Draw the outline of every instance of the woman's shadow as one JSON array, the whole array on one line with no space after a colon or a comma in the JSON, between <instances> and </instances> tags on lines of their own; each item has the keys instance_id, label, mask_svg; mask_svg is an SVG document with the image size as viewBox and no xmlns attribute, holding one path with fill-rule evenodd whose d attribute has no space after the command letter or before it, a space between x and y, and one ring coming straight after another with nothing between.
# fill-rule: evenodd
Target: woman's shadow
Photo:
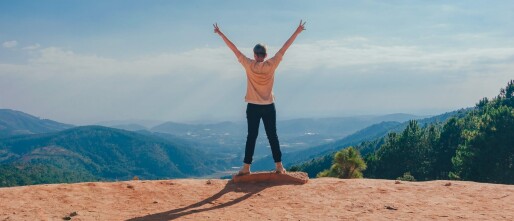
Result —
<instances>
[{"instance_id":1,"label":"woman's shadow","mask_svg":"<svg viewBox=\"0 0 514 221\"><path fill-rule=\"evenodd\" d=\"M245 200L267 188L270 187L282 185L300 185L297 183L286 182L278 183L234 183L231 179L221 191L208 198L196 203L190 205L185 207L179 208L164 212L153 214L148 215L141 217L137 217L126 220L129 221L137 221L160 220L171 220L179 218L183 216L218 209L230 206L236 204ZM224 195L231 192L242 192L246 194L238 198L231 200L231 201L214 206L206 208L194 209L195 208L201 207L207 204L213 204L214 201L220 198Z\"/></svg>"}]
</instances>

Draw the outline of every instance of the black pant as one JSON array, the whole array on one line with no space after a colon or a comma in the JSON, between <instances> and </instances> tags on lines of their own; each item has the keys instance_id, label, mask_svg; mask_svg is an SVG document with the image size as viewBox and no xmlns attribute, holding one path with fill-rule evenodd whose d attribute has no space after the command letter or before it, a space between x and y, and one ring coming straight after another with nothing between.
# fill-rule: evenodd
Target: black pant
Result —
<instances>
[{"instance_id":1,"label":"black pant","mask_svg":"<svg viewBox=\"0 0 514 221\"><path fill-rule=\"evenodd\" d=\"M273 158L275 162L281 162L281 154L279 142L276 130L276 112L274 104L264 105L260 105L248 103L246 112L248 128L248 132L246 144L245 153L244 163L248 164L252 163L256 141L258 134L261 117L262 118L267 136L271 147Z\"/></svg>"}]
</instances>

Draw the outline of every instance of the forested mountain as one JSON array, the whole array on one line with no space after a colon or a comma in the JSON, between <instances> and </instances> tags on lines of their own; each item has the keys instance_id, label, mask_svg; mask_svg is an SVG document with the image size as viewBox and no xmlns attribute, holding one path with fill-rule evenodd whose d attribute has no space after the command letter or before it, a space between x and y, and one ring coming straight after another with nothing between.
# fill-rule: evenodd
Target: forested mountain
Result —
<instances>
[{"instance_id":1,"label":"forested mountain","mask_svg":"<svg viewBox=\"0 0 514 221\"><path fill-rule=\"evenodd\" d=\"M312 147L302 150L283 154L283 163L288 167L296 164L297 166L303 162L313 161L313 159L322 158L326 155L329 155L345 147L359 144L363 142L380 138L393 131L400 131L407 126L407 122L402 123L392 121L394 122L383 122L376 124L370 126L358 131L355 133L341 139L339 139L333 142ZM450 112L436 116L419 120L425 124L443 121L453 116L462 115L468 110L462 110ZM272 159L270 155L263 158L258 160L252 164L252 168L259 170L273 169Z\"/></svg>"},{"instance_id":2,"label":"forested mountain","mask_svg":"<svg viewBox=\"0 0 514 221\"><path fill-rule=\"evenodd\" d=\"M46 119L41 119L37 117L19 111L7 109L0 109L0 138L5 137L16 135L31 134L42 133L46 133L59 131L73 127L73 125L69 125Z\"/></svg>"},{"instance_id":3,"label":"forested mountain","mask_svg":"<svg viewBox=\"0 0 514 221\"><path fill-rule=\"evenodd\" d=\"M422 128L413 120L409 125L403 132L389 134L384 143L377 152L367 157L368 169L365 173L367 177L386 178L393 178L401 176L404 172L410 172L417 180L442 179L459 179L485 182L514 184L514 81L510 81L505 89L501 89L498 96L490 100L485 98L478 102L474 110L468 113L465 117L457 119L453 118L441 126L433 125Z\"/></svg>"},{"instance_id":4,"label":"forested mountain","mask_svg":"<svg viewBox=\"0 0 514 221\"><path fill-rule=\"evenodd\" d=\"M134 175L144 179L171 178L205 175L213 172L216 167L215 162L202 152L190 146L186 141L174 141L117 129L98 126L84 126L53 133L19 136L12 137L0 140L0 162L3 172L0 176L0 186L3 180L19 178L21 177L7 177L7 171L25 172L30 174L17 174L30 177L37 170L47 171L47 174L64 174L81 175L72 181L96 179L112 180L117 179L131 179Z\"/></svg>"},{"instance_id":5,"label":"forested mountain","mask_svg":"<svg viewBox=\"0 0 514 221\"><path fill-rule=\"evenodd\" d=\"M500 94L491 100L485 98L478 102L475 108L468 110L464 116L454 117L441 123L425 124L420 125L417 121L410 121L403 131L389 133L383 138L363 143L356 147L365 153L377 149L365 157L368 168L364 173L364 177L375 178L395 179L408 173L418 180L445 179L458 179L485 182L514 184L514 81L510 81L505 89L501 89ZM301 165L297 165L293 169L309 172L310 177L329 167L334 155L330 154Z\"/></svg>"},{"instance_id":6,"label":"forested mountain","mask_svg":"<svg viewBox=\"0 0 514 221\"><path fill-rule=\"evenodd\" d=\"M355 146L361 153L364 156L378 149L384 141L384 137L389 133L394 132L399 132L405 129L409 124L409 122L402 123L394 122L383 122L364 129L347 137L333 143L310 148L287 156L287 157L292 159L287 164L293 170L303 171L308 173L310 177L315 177L320 172L330 167L332 164L333 155L339 150L351 146ZM465 116L471 109L468 108L450 112L435 116L419 120L422 125L439 124L451 118L455 117L457 118ZM259 160L259 166L261 163Z\"/></svg>"}]
</instances>

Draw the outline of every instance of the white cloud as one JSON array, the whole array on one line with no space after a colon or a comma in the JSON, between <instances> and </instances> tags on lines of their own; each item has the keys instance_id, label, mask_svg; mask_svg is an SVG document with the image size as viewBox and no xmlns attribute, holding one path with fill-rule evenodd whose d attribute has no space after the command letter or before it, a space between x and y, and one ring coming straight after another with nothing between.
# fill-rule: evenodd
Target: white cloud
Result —
<instances>
[{"instance_id":1,"label":"white cloud","mask_svg":"<svg viewBox=\"0 0 514 221\"><path fill-rule=\"evenodd\" d=\"M142 56L136 59L126 60L80 53L55 47L33 49L32 57L23 64L0 64L0 92L4 97L0 101L0 107L14 108L27 111L36 110L47 117L74 123L122 119L195 120L202 118L244 120L243 100L246 81L242 67L228 48L200 48L180 53L167 53ZM378 106L382 112L402 112L430 108L447 109L470 106L481 97L494 95L512 75L513 67L514 47L493 48L437 49L420 46L381 44L365 38L353 37L345 39L320 41L293 45L286 54L283 62L277 71L275 91L284 117L291 113L316 115L328 110L332 113L373 113ZM278 47L270 47L270 55L277 51ZM248 52L250 48L239 49Z\"/></svg>"},{"instance_id":2,"label":"white cloud","mask_svg":"<svg viewBox=\"0 0 514 221\"><path fill-rule=\"evenodd\" d=\"M2 46L5 48L13 48L17 46L18 42L14 40L10 41L7 41L3 42Z\"/></svg>"},{"instance_id":3,"label":"white cloud","mask_svg":"<svg viewBox=\"0 0 514 221\"><path fill-rule=\"evenodd\" d=\"M483 62L501 62L514 56L514 47L480 48L448 49L434 49L429 47L402 45L381 45L367 41L348 43L347 39L340 40L319 41L308 44L298 44L290 49L292 52L286 56L287 61L284 65L284 69L291 69L310 70L318 68L342 68L354 66L390 65L417 70L467 70L472 66L478 64L483 65Z\"/></svg>"},{"instance_id":4,"label":"white cloud","mask_svg":"<svg viewBox=\"0 0 514 221\"><path fill-rule=\"evenodd\" d=\"M503 63L514 56L514 47L490 48L440 49L434 49L426 47L403 45L380 45L362 37L353 37L344 39L319 41L293 45L286 54L279 70L288 73L299 71L304 72L320 68L342 70L355 67L363 67L392 66L403 69L410 70L439 71L466 71L484 65ZM15 66L27 74L72 75L142 75L146 76L165 75L189 75L190 73L216 75L220 77L232 77L239 74L243 71L232 52L226 48L200 48L180 53L167 53L143 56L130 60L123 60L95 55L79 54L72 51L54 47L38 49L36 54L25 64ZM274 54L279 47L270 47L270 54ZM252 51L248 48L240 48L241 51Z\"/></svg>"},{"instance_id":5,"label":"white cloud","mask_svg":"<svg viewBox=\"0 0 514 221\"><path fill-rule=\"evenodd\" d=\"M40 48L41 46L40 44L36 43L37 44L30 45L23 48L21 49L26 50L35 50Z\"/></svg>"},{"instance_id":6,"label":"white cloud","mask_svg":"<svg viewBox=\"0 0 514 221\"><path fill-rule=\"evenodd\" d=\"M197 49L178 54L170 53L160 54L149 56L142 56L136 59L130 60L123 60L93 55L79 54L69 50L53 47L39 49L35 55L25 64L16 66L24 73L29 74L66 75L139 75L147 76L160 75L179 75L191 73L204 74L213 74L228 77L241 70L234 55L227 48L207 48Z\"/></svg>"}]
</instances>

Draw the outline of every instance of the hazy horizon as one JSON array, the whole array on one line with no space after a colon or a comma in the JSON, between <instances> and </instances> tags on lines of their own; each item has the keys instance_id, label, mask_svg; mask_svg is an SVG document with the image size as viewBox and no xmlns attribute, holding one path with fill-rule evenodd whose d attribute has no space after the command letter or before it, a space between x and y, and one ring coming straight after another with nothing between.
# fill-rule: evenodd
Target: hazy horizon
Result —
<instances>
[{"instance_id":1,"label":"hazy horizon","mask_svg":"<svg viewBox=\"0 0 514 221\"><path fill-rule=\"evenodd\" d=\"M133 123L138 124L142 126L149 127L155 126L163 123L170 122L188 124L212 124L226 122L246 123L246 118L233 118L231 119L199 119L187 121L160 120L142 119L132 119L112 120L102 121L90 123L89 124L112 125L119 125L129 123ZM421 115L406 113L391 113L389 114L377 114L353 115L315 116L304 116L281 118L276 119L279 121L291 120L306 119L314 119L337 118L342 118L365 117L372 117L385 116L399 114L411 115L417 117L429 117L437 115ZM88 122L84 124L77 124L80 125L88 125ZM150 124L152 126L146 126Z\"/></svg>"},{"instance_id":2,"label":"hazy horizon","mask_svg":"<svg viewBox=\"0 0 514 221\"><path fill-rule=\"evenodd\" d=\"M215 119L208 119L182 120L170 120L165 119L161 120L149 119L108 119L101 121L93 121L89 122L87 121L75 123L71 122L60 121L59 119L54 119L43 116L35 115L27 111L5 108L0 108L0 109L5 109L24 112L24 113L32 115L41 119L53 120L61 123L72 124L76 126L98 125L111 126L118 126L131 124L135 124L149 128L156 126L160 124L169 122L185 124L213 124L226 122L241 123L246 123L246 118ZM348 118L371 117L381 117L393 115L410 115L417 118L426 118L431 117L453 111L457 110L448 110L450 111L439 112L432 114L423 114L401 113L370 114L341 115L337 115L299 116L290 116L277 118L278 121L296 120L305 119L317 119L340 118Z\"/></svg>"},{"instance_id":3,"label":"hazy horizon","mask_svg":"<svg viewBox=\"0 0 514 221\"><path fill-rule=\"evenodd\" d=\"M297 39L286 54L276 73L274 90L276 98L278 119L394 114L433 115L473 106L483 97L493 97L514 77L514 1L419 1L406 3L399 1L386 3L381 1L352 2L332 1L315 2L307 1L263 1L256 7L254 2L226 1L213 3L209 1L127 1L83 2L57 1L22 1L0 2L0 108L15 109L43 118L74 124L93 124L104 121L137 119L182 122L209 121L245 121L245 107L244 99L246 83L244 71L232 53L218 36L213 33L212 23L217 22L222 30L246 56L252 57L251 49L256 43L263 42L269 46L270 54L274 54L293 32L300 19L307 20L306 29Z\"/></svg>"}]
</instances>

